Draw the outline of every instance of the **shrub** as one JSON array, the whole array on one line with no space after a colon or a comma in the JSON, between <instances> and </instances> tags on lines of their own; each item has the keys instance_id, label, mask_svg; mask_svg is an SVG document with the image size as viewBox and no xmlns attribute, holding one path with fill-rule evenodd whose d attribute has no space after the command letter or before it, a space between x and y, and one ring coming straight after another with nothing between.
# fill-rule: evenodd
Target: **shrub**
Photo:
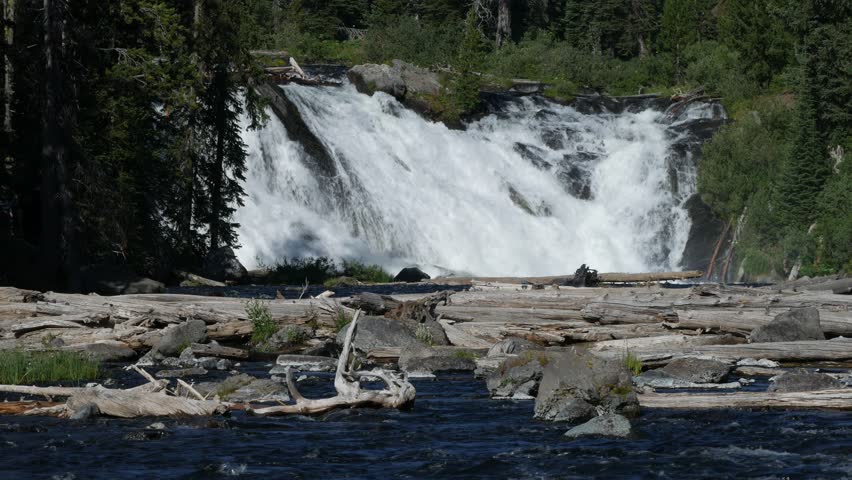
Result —
<instances>
[{"instance_id":1,"label":"shrub","mask_svg":"<svg viewBox=\"0 0 852 480\"><path fill-rule=\"evenodd\" d=\"M338 332L342 331L344 329L351 323L352 319L343 309L338 309L336 313L335 322L335 331Z\"/></svg>"},{"instance_id":2,"label":"shrub","mask_svg":"<svg viewBox=\"0 0 852 480\"><path fill-rule=\"evenodd\" d=\"M343 261L343 267L342 276L350 277L362 282L375 283L389 283L393 281L393 277L378 264L368 265L359 261Z\"/></svg>"},{"instance_id":3,"label":"shrub","mask_svg":"<svg viewBox=\"0 0 852 480\"><path fill-rule=\"evenodd\" d=\"M459 359L468 360L474 360L478 357L477 356L474 352L467 350L459 350L455 352L454 353L454 357Z\"/></svg>"},{"instance_id":4,"label":"shrub","mask_svg":"<svg viewBox=\"0 0 852 480\"><path fill-rule=\"evenodd\" d=\"M87 355L78 352L60 351L43 351L33 352L13 350L11 351L0 351L0 383L16 385L49 382L70 381L75 382L98 379L100 375L100 363Z\"/></svg>"},{"instance_id":5,"label":"shrub","mask_svg":"<svg viewBox=\"0 0 852 480\"><path fill-rule=\"evenodd\" d=\"M277 263L271 270L270 281L276 283L294 285L301 285L306 281L311 284L321 284L330 278L337 277L337 267L334 261L327 257L305 257L307 258L293 259L285 258Z\"/></svg>"},{"instance_id":6,"label":"shrub","mask_svg":"<svg viewBox=\"0 0 852 480\"><path fill-rule=\"evenodd\" d=\"M267 305L262 301L258 299L252 299L247 302L245 310L252 324L252 329L251 344L258 345L266 341L274 335L278 330L278 324L274 321Z\"/></svg>"}]
</instances>

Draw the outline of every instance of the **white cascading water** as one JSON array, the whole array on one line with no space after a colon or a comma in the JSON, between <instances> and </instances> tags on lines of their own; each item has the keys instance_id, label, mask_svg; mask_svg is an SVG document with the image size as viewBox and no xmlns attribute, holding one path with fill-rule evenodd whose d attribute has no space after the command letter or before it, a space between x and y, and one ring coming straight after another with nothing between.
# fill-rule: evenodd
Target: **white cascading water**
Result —
<instances>
[{"instance_id":1,"label":"white cascading water","mask_svg":"<svg viewBox=\"0 0 852 480\"><path fill-rule=\"evenodd\" d=\"M693 162L670 162L674 137L660 112L584 115L571 108L529 97L505 104L498 114L490 115L460 131L423 119L386 94L363 95L347 84L342 87L309 87L294 85L282 87L313 133L321 140L337 165L337 178L323 178L311 169L300 144L289 139L283 125L273 114L265 129L244 133L249 152L245 207L238 210L241 261L249 267L286 258L322 256L377 262L392 271L414 263L431 274L451 272L481 275L541 275L570 273L584 262L602 271L655 271L677 268L691 224L683 203L695 191ZM333 183L343 188L324 188Z\"/></svg>"}]
</instances>

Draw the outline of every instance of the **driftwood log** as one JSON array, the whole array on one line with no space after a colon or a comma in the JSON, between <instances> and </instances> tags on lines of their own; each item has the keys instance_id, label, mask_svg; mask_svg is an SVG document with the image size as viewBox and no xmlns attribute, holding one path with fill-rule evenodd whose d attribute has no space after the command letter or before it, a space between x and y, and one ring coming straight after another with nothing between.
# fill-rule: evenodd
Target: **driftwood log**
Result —
<instances>
[{"instance_id":1,"label":"driftwood log","mask_svg":"<svg viewBox=\"0 0 852 480\"><path fill-rule=\"evenodd\" d=\"M252 408L246 409L258 415L319 414L338 409L361 407L376 408L392 408L401 409L413 405L416 393L414 386L408 382L406 378L381 369L375 369L371 371L351 371L350 359L354 359L353 337L356 333L358 319L361 314L358 310L349 325L341 354L338 360L334 383L337 396L321 399L307 399L298 390L293 380L292 369L286 371L286 380L291 397L295 400L296 404L261 408ZM375 377L386 383L386 389L375 391L361 389L360 380L365 377Z\"/></svg>"},{"instance_id":2,"label":"driftwood log","mask_svg":"<svg viewBox=\"0 0 852 480\"><path fill-rule=\"evenodd\" d=\"M168 394L167 389L170 383L166 380L156 380L144 371L139 369L149 382L138 387L123 390L106 388L99 386L81 388L69 387L45 387L6 385L0 385L0 391L33 396L58 397L69 397L64 404L53 404L47 407L34 402L31 409L18 412L25 415L54 415L66 418L80 418L96 415L123 418L131 418L151 416L206 416L225 413L229 410L229 406L219 401L187 398Z\"/></svg>"},{"instance_id":3,"label":"driftwood log","mask_svg":"<svg viewBox=\"0 0 852 480\"><path fill-rule=\"evenodd\" d=\"M852 410L852 389L828 390L804 392L746 392L724 393L703 393L699 394L683 393L648 393L638 395L640 405L645 408L690 409L757 408L761 409L782 408L818 408Z\"/></svg>"}]
</instances>

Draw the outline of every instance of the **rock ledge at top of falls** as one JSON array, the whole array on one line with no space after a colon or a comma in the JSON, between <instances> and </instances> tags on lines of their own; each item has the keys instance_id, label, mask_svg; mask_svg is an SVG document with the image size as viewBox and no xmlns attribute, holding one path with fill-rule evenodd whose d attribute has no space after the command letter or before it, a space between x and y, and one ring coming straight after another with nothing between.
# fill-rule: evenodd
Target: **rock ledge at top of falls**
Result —
<instances>
[{"instance_id":1,"label":"rock ledge at top of falls","mask_svg":"<svg viewBox=\"0 0 852 480\"><path fill-rule=\"evenodd\" d=\"M437 74L399 60L393 60L392 65L367 64L354 66L346 75L359 92L371 95L377 91L381 91L389 94L401 101L421 94L432 95L438 95L441 91L442 87Z\"/></svg>"}]
</instances>

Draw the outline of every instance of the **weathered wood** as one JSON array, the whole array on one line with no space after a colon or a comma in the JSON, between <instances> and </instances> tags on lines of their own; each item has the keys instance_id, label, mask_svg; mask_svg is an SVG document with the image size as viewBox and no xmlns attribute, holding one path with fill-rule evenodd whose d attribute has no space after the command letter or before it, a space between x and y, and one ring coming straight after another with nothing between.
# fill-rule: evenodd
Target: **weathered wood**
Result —
<instances>
[{"instance_id":1,"label":"weathered wood","mask_svg":"<svg viewBox=\"0 0 852 480\"><path fill-rule=\"evenodd\" d=\"M180 278L201 285L213 287L226 287L227 285L225 283L213 280L194 274L190 272L180 271L173 272Z\"/></svg>"},{"instance_id":2,"label":"weathered wood","mask_svg":"<svg viewBox=\"0 0 852 480\"><path fill-rule=\"evenodd\" d=\"M245 350L236 348L226 347L220 345L210 344L201 344L193 343L191 347L193 354L201 356L207 356L220 358L239 359L245 359L249 357L249 352Z\"/></svg>"},{"instance_id":3,"label":"weathered wood","mask_svg":"<svg viewBox=\"0 0 852 480\"><path fill-rule=\"evenodd\" d=\"M725 345L708 345L677 347L666 345L635 345L630 348L630 352L644 362L664 363L674 358L703 356L710 357L729 362L734 362L747 358L767 359L782 362L835 361L852 360L852 339L836 339L824 341L807 341L763 343ZM614 343L615 349L598 349L599 353L612 355L617 353L618 344Z\"/></svg>"},{"instance_id":4,"label":"weathered wood","mask_svg":"<svg viewBox=\"0 0 852 480\"><path fill-rule=\"evenodd\" d=\"M12 287L0 287L0 303L31 303L40 300L44 294L40 292L29 290L24 290Z\"/></svg>"},{"instance_id":5,"label":"weathered wood","mask_svg":"<svg viewBox=\"0 0 852 480\"><path fill-rule=\"evenodd\" d=\"M33 321L21 324L13 325L10 329L14 334L16 336L20 336L26 333L47 329L60 328L84 328L84 326L79 323L60 319L49 319L45 320L41 320Z\"/></svg>"},{"instance_id":6,"label":"weathered wood","mask_svg":"<svg viewBox=\"0 0 852 480\"><path fill-rule=\"evenodd\" d=\"M443 277L434 279L430 283L449 285L469 285L475 282L517 284L539 284L550 285L554 284L561 285L569 284L574 280L574 275L558 275L554 276L524 277ZM685 272L662 272L640 273L598 273L599 280L604 283L635 283L656 282L693 279L703 277L703 271L687 271Z\"/></svg>"},{"instance_id":7,"label":"weathered wood","mask_svg":"<svg viewBox=\"0 0 852 480\"><path fill-rule=\"evenodd\" d=\"M712 409L745 408L771 409L778 408L815 409L829 409L852 410L852 389L845 389L803 392L749 392L696 394L682 393L647 393L638 395L640 405L644 408L688 409Z\"/></svg>"},{"instance_id":8,"label":"weathered wood","mask_svg":"<svg viewBox=\"0 0 852 480\"><path fill-rule=\"evenodd\" d=\"M354 350L352 340L357 328L357 322L361 312L357 311L347 330L342 352L339 358L334 384L337 395L323 399L307 399L300 394L293 380L292 369L287 369L286 380L291 396L295 400L296 404L255 409L250 407L251 412L259 415L320 414L336 409L360 407L379 408L404 408L413 403L416 393L415 388L406 379L384 370L378 369L367 372L350 372L349 367L350 356ZM385 382L387 389L379 391L367 391L361 389L359 381L361 377L375 377Z\"/></svg>"}]
</instances>

